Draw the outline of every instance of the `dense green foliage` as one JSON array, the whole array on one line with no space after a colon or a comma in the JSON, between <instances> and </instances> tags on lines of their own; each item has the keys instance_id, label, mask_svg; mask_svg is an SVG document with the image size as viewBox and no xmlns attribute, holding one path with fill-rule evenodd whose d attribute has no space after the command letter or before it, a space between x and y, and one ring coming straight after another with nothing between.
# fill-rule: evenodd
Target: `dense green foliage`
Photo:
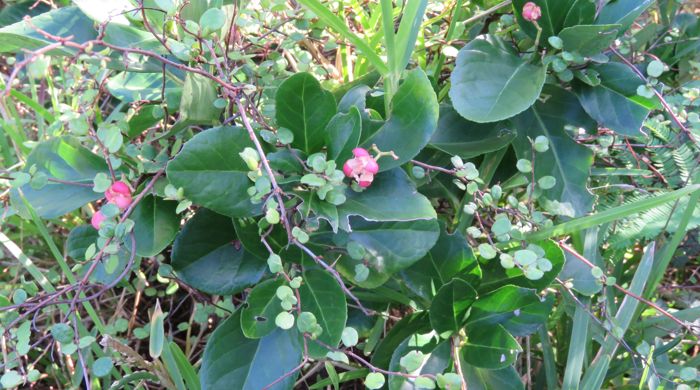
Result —
<instances>
[{"instance_id":1,"label":"dense green foliage","mask_svg":"<svg viewBox=\"0 0 700 390\"><path fill-rule=\"evenodd\" d=\"M587 389L610 388L688 389L700 386L700 296L698 291L700 206L700 8L690 0L357 1L209 0L21 1L9 1L0 10L0 175L2 272L0 276L0 388L335 389Z\"/></svg>"}]
</instances>

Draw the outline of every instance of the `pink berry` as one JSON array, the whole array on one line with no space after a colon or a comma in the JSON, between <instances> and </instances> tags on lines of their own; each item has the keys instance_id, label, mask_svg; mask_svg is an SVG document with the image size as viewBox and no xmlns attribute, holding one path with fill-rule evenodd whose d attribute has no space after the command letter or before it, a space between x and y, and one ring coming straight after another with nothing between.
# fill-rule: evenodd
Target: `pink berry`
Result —
<instances>
[{"instance_id":1,"label":"pink berry","mask_svg":"<svg viewBox=\"0 0 700 390\"><path fill-rule=\"evenodd\" d=\"M363 148L361 148L357 147L359 148L354 148L353 151L352 150L354 156L357 157L369 156L369 152Z\"/></svg>"},{"instance_id":2,"label":"pink berry","mask_svg":"<svg viewBox=\"0 0 700 390\"><path fill-rule=\"evenodd\" d=\"M101 225L106 219L106 218L102 212L98 210L98 211L94 213L91 219L91 223L93 227L97 230L99 230Z\"/></svg>"},{"instance_id":3,"label":"pink berry","mask_svg":"<svg viewBox=\"0 0 700 390\"><path fill-rule=\"evenodd\" d=\"M365 171L369 173L374 174L378 173L379 169L378 162L377 164L376 160L370 157L367 162L365 166Z\"/></svg>"},{"instance_id":4,"label":"pink berry","mask_svg":"<svg viewBox=\"0 0 700 390\"><path fill-rule=\"evenodd\" d=\"M353 176L353 169L350 162L354 160L349 160L347 161L346 161L343 167L343 171L346 177L352 178Z\"/></svg>"},{"instance_id":5,"label":"pink berry","mask_svg":"<svg viewBox=\"0 0 700 390\"><path fill-rule=\"evenodd\" d=\"M131 195L131 190L127 184L122 181L118 181L114 183L113 183L111 187L110 188L111 191L116 193L125 194Z\"/></svg>"},{"instance_id":6,"label":"pink berry","mask_svg":"<svg viewBox=\"0 0 700 390\"><path fill-rule=\"evenodd\" d=\"M105 192L105 196L108 202L116 205L120 209L125 209L131 204L132 200L131 191L127 184L121 181L117 181Z\"/></svg>"},{"instance_id":7,"label":"pink berry","mask_svg":"<svg viewBox=\"0 0 700 390\"><path fill-rule=\"evenodd\" d=\"M541 8L533 2L528 2L523 6L522 15L525 20L533 22L538 20L542 16Z\"/></svg>"}]
</instances>

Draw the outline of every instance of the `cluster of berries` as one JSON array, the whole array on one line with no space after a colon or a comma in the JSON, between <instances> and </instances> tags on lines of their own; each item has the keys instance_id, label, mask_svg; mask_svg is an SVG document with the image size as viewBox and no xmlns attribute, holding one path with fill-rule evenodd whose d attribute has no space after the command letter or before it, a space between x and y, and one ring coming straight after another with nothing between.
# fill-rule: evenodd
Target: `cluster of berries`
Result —
<instances>
[{"instance_id":1,"label":"cluster of berries","mask_svg":"<svg viewBox=\"0 0 700 390\"><path fill-rule=\"evenodd\" d=\"M374 179L374 175L378 173L379 167L375 158L371 156L367 150L362 148L355 148L352 152L355 157L346 161L343 167L343 171L346 177L354 179L362 188L366 188L370 186Z\"/></svg>"},{"instance_id":2,"label":"cluster of berries","mask_svg":"<svg viewBox=\"0 0 700 390\"><path fill-rule=\"evenodd\" d=\"M132 196L131 189L127 184L122 181L117 181L110 186L105 193L105 197L108 203L113 204L119 208L119 210L125 210L132 202ZM94 228L99 230L101 225L107 218L100 209L94 213L91 219L91 223Z\"/></svg>"}]
</instances>

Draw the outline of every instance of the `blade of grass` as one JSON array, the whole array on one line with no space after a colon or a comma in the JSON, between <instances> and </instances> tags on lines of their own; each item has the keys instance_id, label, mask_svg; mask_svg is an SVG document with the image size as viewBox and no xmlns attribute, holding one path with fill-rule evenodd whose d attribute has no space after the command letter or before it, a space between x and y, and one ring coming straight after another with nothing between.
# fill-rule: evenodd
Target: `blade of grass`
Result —
<instances>
[{"instance_id":1,"label":"blade of grass","mask_svg":"<svg viewBox=\"0 0 700 390\"><path fill-rule=\"evenodd\" d=\"M389 70L387 66L371 47L362 39L352 32L350 30L342 19L335 15L317 0L298 0L298 2L312 11L325 23L330 27L338 32L346 39L351 42L380 73L386 75Z\"/></svg>"},{"instance_id":2,"label":"blade of grass","mask_svg":"<svg viewBox=\"0 0 700 390\"><path fill-rule=\"evenodd\" d=\"M604 340L602 345L596 357L591 365L585 373L580 388L585 389L600 389L605 379L606 373L618 347L618 342L616 338L609 334ZM633 277L629 290L633 294L640 295L643 293L645 286L649 279L654 262L655 242L651 242L645 249L645 252ZM613 333L622 338L632 322L639 306L641 302L630 295L626 295L623 300L615 316L615 329L613 329Z\"/></svg>"},{"instance_id":3,"label":"blade of grass","mask_svg":"<svg viewBox=\"0 0 700 390\"><path fill-rule=\"evenodd\" d=\"M404 10L396 37L395 42L395 53L396 57L394 61L394 71L399 74L406 68L413 52L418 34L422 25L423 16L427 7L427 0L416 0L406 2Z\"/></svg>"},{"instance_id":4,"label":"blade of grass","mask_svg":"<svg viewBox=\"0 0 700 390\"><path fill-rule=\"evenodd\" d=\"M546 321L538 330L542 347L544 367L545 371L545 377L548 389L553 389L557 388L557 371L552 344L551 344L547 328Z\"/></svg>"},{"instance_id":5,"label":"blade of grass","mask_svg":"<svg viewBox=\"0 0 700 390\"><path fill-rule=\"evenodd\" d=\"M651 198L647 198L603 211L596 214L578 218L526 235L525 239L530 242L534 241L538 241L557 236L561 236L623 218L639 212L647 210L675 200L700 190L700 185L692 185L667 193ZM507 242L505 246L509 246Z\"/></svg>"},{"instance_id":6,"label":"blade of grass","mask_svg":"<svg viewBox=\"0 0 700 390\"><path fill-rule=\"evenodd\" d=\"M389 68L389 72L384 77L384 96L385 108L387 119L391 112L391 101L394 94L398 87L398 81L401 75L396 70L397 55L396 51L393 12L394 11L392 0L381 0L381 8L382 22L386 51L387 60Z\"/></svg>"}]
</instances>

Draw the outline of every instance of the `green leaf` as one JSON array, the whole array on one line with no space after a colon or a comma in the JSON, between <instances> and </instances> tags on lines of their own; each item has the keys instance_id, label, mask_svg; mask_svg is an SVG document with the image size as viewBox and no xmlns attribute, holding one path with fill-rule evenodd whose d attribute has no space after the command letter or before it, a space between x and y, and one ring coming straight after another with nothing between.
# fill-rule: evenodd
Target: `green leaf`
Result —
<instances>
[{"instance_id":1,"label":"green leaf","mask_svg":"<svg viewBox=\"0 0 700 390\"><path fill-rule=\"evenodd\" d=\"M92 373L97 377L105 377L109 374L113 367L113 360L109 357L106 356L96 359L92 365Z\"/></svg>"},{"instance_id":2,"label":"green leaf","mask_svg":"<svg viewBox=\"0 0 700 390\"><path fill-rule=\"evenodd\" d=\"M275 318L274 322L276 326L284 330L290 330L294 325L295 319L294 315L285 311L281 311L283 312L279 312Z\"/></svg>"},{"instance_id":3,"label":"green leaf","mask_svg":"<svg viewBox=\"0 0 700 390\"><path fill-rule=\"evenodd\" d=\"M294 329L287 331L278 329L260 339L249 339L244 336L240 326L240 311L233 314L217 328L208 340L202 360L202 365L199 372L200 380L203 389L214 390L227 390L231 389L252 390L258 390L264 388L297 366L301 360L303 350L298 332ZM293 374L283 379L270 389L279 390L292 388L297 375Z\"/></svg>"},{"instance_id":4,"label":"green leaf","mask_svg":"<svg viewBox=\"0 0 700 390\"><path fill-rule=\"evenodd\" d=\"M440 334L457 332L461 328L469 314L469 309L476 299L477 294L473 287L468 283L460 279L453 279L439 289L432 302L429 313L432 327Z\"/></svg>"},{"instance_id":5,"label":"green leaf","mask_svg":"<svg viewBox=\"0 0 700 390\"><path fill-rule=\"evenodd\" d=\"M5 5L0 12L0 27L4 27L20 21L26 16L34 17L51 10L50 4L40 3L37 4L31 1L18 1L18 2Z\"/></svg>"},{"instance_id":6,"label":"green leaf","mask_svg":"<svg viewBox=\"0 0 700 390\"><path fill-rule=\"evenodd\" d=\"M603 126L607 127L622 135L631 136L639 136L642 124L649 114L650 110L657 107L656 97L648 98L637 95L637 87L644 82L630 69L626 65L619 63L608 63L591 67L600 74L601 83L596 88L583 83L577 83L574 90L586 112Z\"/></svg>"},{"instance_id":7,"label":"green leaf","mask_svg":"<svg viewBox=\"0 0 700 390\"><path fill-rule=\"evenodd\" d=\"M3 388L8 389L15 388L24 383L23 377L17 371L13 370L9 370L4 372L0 379L0 384Z\"/></svg>"},{"instance_id":8,"label":"green leaf","mask_svg":"<svg viewBox=\"0 0 700 390\"><path fill-rule=\"evenodd\" d=\"M544 84L546 73L546 67L534 65L515 55L490 37L484 37L472 41L459 51L455 68L451 76L450 97L458 113L468 120L481 123L498 121L509 118L529 108L538 98Z\"/></svg>"},{"instance_id":9,"label":"green leaf","mask_svg":"<svg viewBox=\"0 0 700 390\"><path fill-rule=\"evenodd\" d=\"M400 280L415 294L429 302L438 289L454 277L464 280L473 285L477 285L481 277L481 270L478 263L466 241L462 236L455 234L448 234L443 223L441 225L441 231L437 242L423 258L408 268L400 272Z\"/></svg>"},{"instance_id":10,"label":"green leaf","mask_svg":"<svg viewBox=\"0 0 700 390\"><path fill-rule=\"evenodd\" d=\"M200 18L199 23L203 30L206 36L209 32L213 32L222 29L226 21L226 15L221 9L215 8L210 8L202 14Z\"/></svg>"},{"instance_id":11,"label":"green leaf","mask_svg":"<svg viewBox=\"0 0 700 390\"><path fill-rule=\"evenodd\" d=\"M504 269L498 262L494 261L482 266L483 276L482 284L477 288L480 293L491 291L508 284L512 284L523 287L537 290L541 290L547 287L551 284L562 269L565 261L563 252L554 241L549 240L534 243L544 249L545 253L544 257L550 261L552 265L552 269L544 273L543 277L537 280L531 280L525 277L522 270L517 267L509 269ZM533 242L531 239L527 242Z\"/></svg>"},{"instance_id":12,"label":"green leaf","mask_svg":"<svg viewBox=\"0 0 700 390\"><path fill-rule=\"evenodd\" d=\"M594 20L596 9L595 4L590 0L534 0L534 3L538 5L542 11L542 17L537 21L542 30L541 38L540 42L543 42L551 36L556 35L565 27L583 24L591 24ZM513 11L522 30L534 40L537 35L537 30L535 26L532 22L525 20L522 16L522 11L524 4L532 0L513 0Z\"/></svg>"},{"instance_id":13,"label":"green leaf","mask_svg":"<svg viewBox=\"0 0 700 390\"><path fill-rule=\"evenodd\" d=\"M354 216L350 221L353 231L347 234L340 233L336 238L346 237L350 241L355 241L364 247L368 254L366 261L370 270L369 278L365 281L355 283L365 288L375 288L387 281L392 274L408 267L424 256L435 243L439 235L439 226L435 220L421 220L406 222L369 222ZM342 256L337 269L349 280L354 281L355 266L363 261L353 259L348 256Z\"/></svg>"},{"instance_id":14,"label":"green leaf","mask_svg":"<svg viewBox=\"0 0 700 390\"><path fill-rule=\"evenodd\" d=\"M515 138L517 134L512 128L508 128L508 124L504 122L499 122L484 124L468 121L456 112L452 106L442 104L440 108L440 114L437 129L430 141L430 146L446 153L467 159L501 149L509 145Z\"/></svg>"},{"instance_id":15,"label":"green leaf","mask_svg":"<svg viewBox=\"0 0 700 390\"><path fill-rule=\"evenodd\" d=\"M601 52L608 48L615 40L621 27L619 24L613 24L611 25L578 25L565 28L559 33L559 37L563 42L563 49L570 52L576 52L581 55L586 56L592 56Z\"/></svg>"},{"instance_id":16,"label":"green leaf","mask_svg":"<svg viewBox=\"0 0 700 390\"><path fill-rule=\"evenodd\" d=\"M36 191L28 184L21 187L22 192L39 216L49 219L57 218L103 196L93 191L91 187L94 177L99 173L109 172L104 160L80 145L76 138L69 137L58 137L48 141L39 143L28 156L25 165L26 169L35 165L38 172L44 172L48 177L66 181L83 183L91 186L81 186L51 182ZM14 207L20 210L25 210L16 188L11 193Z\"/></svg>"},{"instance_id":17,"label":"green leaf","mask_svg":"<svg viewBox=\"0 0 700 390\"><path fill-rule=\"evenodd\" d=\"M656 2L653 0L619 0L612 2L608 2L602 9L597 17L596 24L618 24L622 25L622 29L620 29L619 34L624 33L645 10Z\"/></svg>"},{"instance_id":18,"label":"green leaf","mask_svg":"<svg viewBox=\"0 0 700 390\"><path fill-rule=\"evenodd\" d=\"M212 80L196 73L188 72L185 78L185 82L182 91L182 97L180 101L180 116L179 120L186 121L190 124L211 124L219 122L222 111L222 108L217 108L214 103L218 98L217 87L216 83ZM211 11L216 9L209 9Z\"/></svg>"},{"instance_id":19,"label":"green leaf","mask_svg":"<svg viewBox=\"0 0 700 390\"><path fill-rule=\"evenodd\" d=\"M253 255L244 249L237 246L235 242L236 234L230 219L206 209L200 209L194 217L189 220L178 236L173 246L171 257L171 263L178 276L187 284L202 291L212 294L226 295L238 293L245 288L258 282L267 268L265 261Z\"/></svg>"},{"instance_id":20,"label":"green leaf","mask_svg":"<svg viewBox=\"0 0 700 390\"><path fill-rule=\"evenodd\" d=\"M159 301L156 301L156 304L150 319L149 346L149 354L151 358L156 358L160 357L165 341L165 337L164 322L165 316L160 307Z\"/></svg>"},{"instance_id":21,"label":"green leaf","mask_svg":"<svg viewBox=\"0 0 700 390\"><path fill-rule=\"evenodd\" d=\"M479 297L473 305L467 322L467 326L472 327L489 327L496 324L501 324L520 314L519 310L524 307L531 305L540 301L534 290L529 289L512 285L505 285L485 295Z\"/></svg>"},{"instance_id":22,"label":"green leaf","mask_svg":"<svg viewBox=\"0 0 700 390\"><path fill-rule=\"evenodd\" d=\"M236 153L247 147L254 147L246 131L240 128L224 126L210 129L196 135L186 143L176 157L170 161L167 167L167 175L171 183L177 188L183 187L185 197L200 205L219 213L231 217L243 217L257 215L260 211L260 205L253 205L247 192L247 188L252 185L247 176L249 170L243 159Z\"/></svg>"},{"instance_id":23,"label":"green leaf","mask_svg":"<svg viewBox=\"0 0 700 390\"><path fill-rule=\"evenodd\" d=\"M277 90L275 97L276 117L277 125L291 130L294 136L291 146L302 150L310 154L322 150L326 136L326 127L337 111L335 99L331 92L324 90L317 79L309 73L297 73L284 81Z\"/></svg>"},{"instance_id":24,"label":"green leaf","mask_svg":"<svg viewBox=\"0 0 700 390\"><path fill-rule=\"evenodd\" d=\"M136 242L136 254L145 257L151 257L157 255L171 243L175 237L179 229L180 223L180 219L175 210L178 202L165 200L159 197L152 195L146 195L134 209L130 217L134 222L134 234ZM126 247L131 247L128 243Z\"/></svg>"},{"instance_id":25,"label":"green leaf","mask_svg":"<svg viewBox=\"0 0 700 390\"><path fill-rule=\"evenodd\" d=\"M385 382L385 378L383 374L378 372L372 372L367 375L364 381L365 386L369 389L380 389L384 386Z\"/></svg>"},{"instance_id":26,"label":"green leaf","mask_svg":"<svg viewBox=\"0 0 700 390\"><path fill-rule=\"evenodd\" d=\"M532 145L530 140L542 135L546 136L550 142L550 149L546 152L537 154L535 162L535 180L545 176L554 176L558 185L542 193L550 200L556 200L570 203L576 212L577 217L586 213L592 208L593 197L586 186L588 180L590 168L593 162L592 152L586 147L578 144L565 132L564 128L570 125L587 129L595 130L595 125L582 109L574 95L558 87L548 87L543 91L549 98L546 103L538 102L531 109L512 119L513 123L518 130L518 137L514 143L515 149L519 158L526 159L532 159Z\"/></svg>"},{"instance_id":27,"label":"green leaf","mask_svg":"<svg viewBox=\"0 0 700 390\"><path fill-rule=\"evenodd\" d=\"M280 311L280 301L276 295L276 289L284 284L283 279L270 279L259 284L254 287L247 297L246 304L241 311L241 327L244 335L248 338L260 338L270 333L276 329L274 318Z\"/></svg>"},{"instance_id":28,"label":"green leaf","mask_svg":"<svg viewBox=\"0 0 700 390\"><path fill-rule=\"evenodd\" d=\"M57 341L63 344L67 344L73 342L74 332L73 328L69 325L64 323L58 323L51 326L50 332L53 338Z\"/></svg>"},{"instance_id":29,"label":"green leaf","mask_svg":"<svg viewBox=\"0 0 700 390\"><path fill-rule=\"evenodd\" d=\"M359 339L358 333L354 328L350 327L345 327L347 328L344 328L341 335L341 339L343 343L346 347L351 347L355 346L358 342L358 337Z\"/></svg>"},{"instance_id":30,"label":"green leaf","mask_svg":"<svg viewBox=\"0 0 700 390\"><path fill-rule=\"evenodd\" d=\"M168 77L164 80L162 74L158 73L145 73L126 71L110 77L106 83L106 87L110 94L122 101L127 103L131 103L142 100L161 100L164 90L166 95L173 93L182 94L182 89L172 79ZM165 87L162 86L165 81Z\"/></svg>"},{"instance_id":31,"label":"green leaf","mask_svg":"<svg viewBox=\"0 0 700 390\"><path fill-rule=\"evenodd\" d=\"M465 382L469 384L469 390L524 390L525 386L522 382L518 373L513 366L495 370L480 368L462 361L462 366Z\"/></svg>"},{"instance_id":32,"label":"green leaf","mask_svg":"<svg viewBox=\"0 0 700 390\"><path fill-rule=\"evenodd\" d=\"M369 221L406 221L436 219L436 213L429 200L424 196L417 192L414 185L402 169L397 168L387 172L383 172L375 176L372 186L361 192L356 192L349 188L345 191L346 202L337 207L340 227L346 230L350 230L350 216L360 216Z\"/></svg>"},{"instance_id":33,"label":"green leaf","mask_svg":"<svg viewBox=\"0 0 700 390\"><path fill-rule=\"evenodd\" d=\"M97 34L92 21L77 7L71 6L56 9L31 18L31 24L22 20L0 29L0 53L28 51L33 51L53 43L38 32L38 28L50 34L66 38L70 36L72 42L81 43L94 39ZM72 55L76 50L64 46L50 51L49 54L57 54Z\"/></svg>"},{"instance_id":34,"label":"green leaf","mask_svg":"<svg viewBox=\"0 0 700 390\"><path fill-rule=\"evenodd\" d=\"M307 311L314 314L323 331L318 340L333 347L338 346L346 325L347 315L347 305L345 295L335 278L323 270L305 269L302 275L303 283L299 289L301 307L303 311ZM325 357L329 349L311 341L308 345L309 356L318 359Z\"/></svg>"},{"instance_id":35,"label":"green leaf","mask_svg":"<svg viewBox=\"0 0 700 390\"><path fill-rule=\"evenodd\" d=\"M400 159L396 160L386 157L378 160L380 171L386 171L399 166L409 161L421 151L428 143L437 126L439 111L437 97L429 80L423 70L418 68L408 72L392 99L392 111L387 121L375 131L368 129L362 133L361 145L366 149L370 149L374 143L381 151L393 151Z\"/></svg>"},{"instance_id":36,"label":"green leaf","mask_svg":"<svg viewBox=\"0 0 700 390\"><path fill-rule=\"evenodd\" d=\"M468 339L460 351L460 356L468 363L476 367L491 369L498 369L506 367L514 363L518 352L522 351L520 346L513 336L509 333L500 325L485 327L476 327L468 329Z\"/></svg>"},{"instance_id":37,"label":"green leaf","mask_svg":"<svg viewBox=\"0 0 700 390\"><path fill-rule=\"evenodd\" d=\"M514 316L502 323L505 329L515 337L521 337L528 336L536 332L542 328L552 310L554 303L554 296L550 294L544 297L521 307L514 312Z\"/></svg>"},{"instance_id":38,"label":"green leaf","mask_svg":"<svg viewBox=\"0 0 700 390\"><path fill-rule=\"evenodd\" d=\"M353 157L352 153L352 149L358 146L360 139L362 128L362 119L361 114L357 107L352 106L347 113L340 112L333 117L327 125L325 134L329 160L335 160L338 166L342 165L345 161Z\"/></svg>"}]
</instances>

